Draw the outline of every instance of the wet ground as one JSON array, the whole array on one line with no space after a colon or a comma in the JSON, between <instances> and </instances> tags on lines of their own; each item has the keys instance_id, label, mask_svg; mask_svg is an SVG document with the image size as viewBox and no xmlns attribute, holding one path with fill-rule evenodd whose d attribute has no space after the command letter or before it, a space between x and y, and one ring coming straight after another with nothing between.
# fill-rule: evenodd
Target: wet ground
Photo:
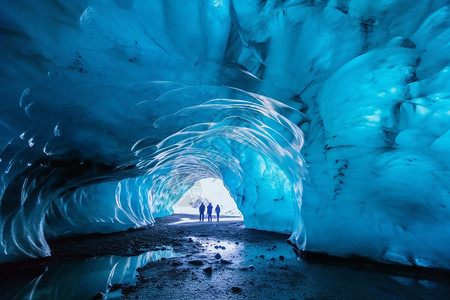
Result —
<instances>
[{"instance_id":1,"label":"wet ground","mask_svg":"<svg viewBox=\"0 0 450 300\"><path fill-rule=\"evenodd\" d=\"M234 218L224 218L223 222L209 222L199 223L195 217L186 215L175 215L158 219L154 226L120 233L108 234L96 234L50 241L52 258L0 265L0 299L83 299L96 298L111 299L195 299L199 298L222 299L450 299L450 274L445 272L382 265L366 261L355 261L338 259L317 255L299 256L287 242L288 235L245 229L241 220Z\"/></svg>"}]
</instances>

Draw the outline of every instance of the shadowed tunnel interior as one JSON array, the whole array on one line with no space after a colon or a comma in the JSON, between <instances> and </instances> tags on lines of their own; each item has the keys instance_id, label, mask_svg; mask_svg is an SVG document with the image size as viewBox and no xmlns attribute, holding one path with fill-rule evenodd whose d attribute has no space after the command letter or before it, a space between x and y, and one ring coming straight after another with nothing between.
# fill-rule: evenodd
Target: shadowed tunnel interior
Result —
<instances>
[{"instance_id":1,"label":"shadowed tunnel interior","mask_svg":"<svg viewBox=\"0 0 450 300\"><path fill-rule=\"evenodd\" d=\"M279 0L149 1L132 0L110 1L2 1L0 7L0 103L0 237L2 262L51 255L47 242L49 238L97 232L113 232L152 224L155 218L173 213L172 206L199 180L209 178L221 179L243 215L246 227L292 234L290 239L300 248L345 257L357 255L378 261L448 269L450 265L450 71L450 4L447 0L393 1L366 2L345 0L315 1Z\"/></svg>"}]
</instances>

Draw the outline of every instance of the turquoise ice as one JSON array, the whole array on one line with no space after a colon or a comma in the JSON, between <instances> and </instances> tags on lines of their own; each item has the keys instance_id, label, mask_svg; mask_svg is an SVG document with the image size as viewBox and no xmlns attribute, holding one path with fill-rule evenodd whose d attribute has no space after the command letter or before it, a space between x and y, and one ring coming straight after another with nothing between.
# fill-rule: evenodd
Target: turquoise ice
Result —
<instances>
[{"instance_id":1,"label":"turquoise ice","mask_svg":"<svg viewBox=\"0 0 450 300\"><path fill-rule=\"evenodd\" d=\"M173 205L198 179L221 178L243 215L246 227L292 234L291 238L300 248L340 256L360 255L379 261L450 269L450 4L448 0L330 1L223 0L205 1L84 0L54 1L0 0L0 150L0 225L1 261L51 255L46 238L82 233L118 231L152 224L155 217L171 214Z\"/></svg>"}]
</instances>

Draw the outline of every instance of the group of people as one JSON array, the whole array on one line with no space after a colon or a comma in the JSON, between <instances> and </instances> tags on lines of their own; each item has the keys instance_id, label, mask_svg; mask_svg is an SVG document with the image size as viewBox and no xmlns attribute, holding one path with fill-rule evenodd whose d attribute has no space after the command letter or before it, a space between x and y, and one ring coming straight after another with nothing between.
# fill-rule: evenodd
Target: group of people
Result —
<instances>
[{"instance_id":1,"label":"group of people","mask_svg":"<svg viewBox=\"0 0 450 300\"><path fill-rule=\"evenodd\" d=\"M212 221L212 217L213 207L211 203L209 203L207 207L207 218L208 222L211 221ZM205 205L202 203L199 208L200 217L200 221L204 221L204 219ZM215 209L215 211L217 215L217 223L219 220L220 208L218 204Z\"/></svg>"}]
</instances>

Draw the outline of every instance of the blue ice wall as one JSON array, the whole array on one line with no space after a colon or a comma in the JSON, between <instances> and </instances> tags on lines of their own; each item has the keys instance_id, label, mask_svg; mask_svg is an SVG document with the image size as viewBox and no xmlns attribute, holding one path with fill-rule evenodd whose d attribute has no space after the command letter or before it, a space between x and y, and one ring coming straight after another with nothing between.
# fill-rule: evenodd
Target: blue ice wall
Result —
<instances>
[{"instance_id":1,"label":"blue ice wall","mask_svg":"<svg viewBox=\"0 0 450 300\"><path fill-rule=\"evenodd\" d=\"M13 1L1 0L0 5L0 80L0 140L1 154L0 223L1 261L50 254L45 238L80 233L116 231L151 224L155 217L170 214L172 206L187 189L200 179L215 177L223 180L244 216L246 227L292 233L291 239L302 248L342 256L359 255L386 262L449 268L450 264L450 180L450 93L449 78L450 46L449 1L326 1L132 1Z\"/></svg>"}]
</instances>

